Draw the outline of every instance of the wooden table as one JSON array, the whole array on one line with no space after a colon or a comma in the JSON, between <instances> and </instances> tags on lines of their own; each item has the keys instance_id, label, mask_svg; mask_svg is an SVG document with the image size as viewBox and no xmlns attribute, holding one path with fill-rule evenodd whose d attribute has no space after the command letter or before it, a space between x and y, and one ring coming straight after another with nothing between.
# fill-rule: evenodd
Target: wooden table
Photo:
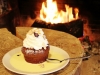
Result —
<instances>
[{"instance_id":1,"label":"wooden table","mask_svg":"<svg viewBox=\"0 0 100 75\"><path fill-rule=\"evenodd\" d=\"M70 57L76 57L83 56L84 51L79 40L77 40L79 39L69 34L62 32L49 29L43 29L44 32L50 44L51 45L59 47L66 51L68 53ZM4 55L6 53L12 49L17 47L22 46L22 42L26 35L26 33L33 27L17 27L16 30L18 35L17 37L13 35L8 31L6 30L8 29L2 28L4 29L0 29L0 52L1 50L0 55L0 62L1 60L0 65L0 74L5 75L18 75L16 74L11 72L6 69L5 68L1 62L2 62L2 58ZM77 70L81 64L82 60L80 59L78 60L71 60L70 62L66 67L59 71L51 74L49 75L75 75L75 74Z\"/></svg>"}]
</instances>

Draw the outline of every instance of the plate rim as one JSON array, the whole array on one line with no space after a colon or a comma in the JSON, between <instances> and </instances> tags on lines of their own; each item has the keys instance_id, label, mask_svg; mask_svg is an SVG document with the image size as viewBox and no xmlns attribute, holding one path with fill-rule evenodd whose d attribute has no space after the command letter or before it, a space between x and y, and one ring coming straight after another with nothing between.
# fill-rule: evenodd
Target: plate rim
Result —
<instances>
[{"instance_id":1,"label":"plate rim","mask_svg":"<svg viewBox=\"0 0 100 75\"><path fill-rule=\"evenodd\" d=\"M4 63L6 62L4 62L7 55L8 54L14 51L16 51L16 49L20 48L20 50L22 46L12 49L5 54L2 59L2 63L5 68L10 71L18 74L31 75L40 75L52 73L58 71L62 69L66 66L68 65L69 61L68 59L66 63L67 64L65 64L61 67L57 69L50 71L43 73L45 72L40 73L42 72L38 73L29 72L21 71L15 68L10 64L12 67L14 69L12 69L7 66L8 65ZM61 48L56 46L50 45L50 47L60 48L58 49L62 51L66 54L68 55L66 55L67 57L68 58L69 58L69 54L64 50ZM17 52L20 51L19 49ZM11 57L10 55L10 57L9 60ZM8 62L10 63L10 61Z\"/></svg>"}]
</instances>

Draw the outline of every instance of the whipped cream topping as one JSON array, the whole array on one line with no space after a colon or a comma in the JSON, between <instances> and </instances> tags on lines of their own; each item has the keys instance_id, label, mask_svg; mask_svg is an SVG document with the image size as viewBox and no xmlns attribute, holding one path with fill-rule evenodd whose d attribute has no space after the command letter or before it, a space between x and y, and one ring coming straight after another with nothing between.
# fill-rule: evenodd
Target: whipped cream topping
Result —
<instances>
[{"instance_id":1,"label":"whipped cream topping","mask_svg":"<svg viewBox=\"0 0 100 75\"><path fill-rule=\"evenodd\" d=\"M23 42L23 46L27 48L34 48L36 50L42 49L42 46L45 50L48 45L48 40L46 39L46 35L45 37L43 30L42 32L42 29L38 28L34 28L30 30L29 31L26 35L26 37Z\"/></svg>"}]
</instances>

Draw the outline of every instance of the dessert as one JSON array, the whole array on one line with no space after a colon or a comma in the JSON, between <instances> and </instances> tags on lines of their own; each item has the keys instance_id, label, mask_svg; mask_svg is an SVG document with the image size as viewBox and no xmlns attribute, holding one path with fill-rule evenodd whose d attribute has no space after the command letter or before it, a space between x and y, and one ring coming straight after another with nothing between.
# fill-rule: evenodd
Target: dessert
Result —
<instances>
[{"instance_id":1,"label":"dessert","mask_svg":"<svg viewBox=\"0 0 100 75\"><path fill-rule=\"evenodd\" d=\"M49 51L50 49L48 41L46 38L46 36L45 36L43 31L41 30L43 29L38 28L34 28L30 30L29 31L26 35L26 37L23 41L23 45L22 50L21 50L23 54L26 61L30 63L35 63L33 64L41 63L45 61L46 61L46 60L48 57Z\"/></svg>"}]
</instances>

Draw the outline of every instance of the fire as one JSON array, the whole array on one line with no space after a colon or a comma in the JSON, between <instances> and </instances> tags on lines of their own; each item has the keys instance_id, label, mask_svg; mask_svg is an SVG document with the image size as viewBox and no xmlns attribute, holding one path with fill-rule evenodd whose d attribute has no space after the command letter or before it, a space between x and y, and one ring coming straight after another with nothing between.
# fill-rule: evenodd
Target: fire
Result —
<instances>
[{"instance_id":1,"label":"fire","mask_svg":"<svg viewBox=\"0 0 100 75\"><path fill-rule=\"evenodd\" d=\"M76 16L73 15L73 8L68 6L69 5L65 4L66 11L60 10L62 11L58 11L57 4L57 2L53 0L47 0L47 1L42 3L42 7L40 11L40 19L48 23L53 23L51 24L56 23L64 23L72 21L78 19L78 12L79 12L77 8L75 10L74 8L75 13L74 11L75 15Z\"/></svg>"}]
</instances>

